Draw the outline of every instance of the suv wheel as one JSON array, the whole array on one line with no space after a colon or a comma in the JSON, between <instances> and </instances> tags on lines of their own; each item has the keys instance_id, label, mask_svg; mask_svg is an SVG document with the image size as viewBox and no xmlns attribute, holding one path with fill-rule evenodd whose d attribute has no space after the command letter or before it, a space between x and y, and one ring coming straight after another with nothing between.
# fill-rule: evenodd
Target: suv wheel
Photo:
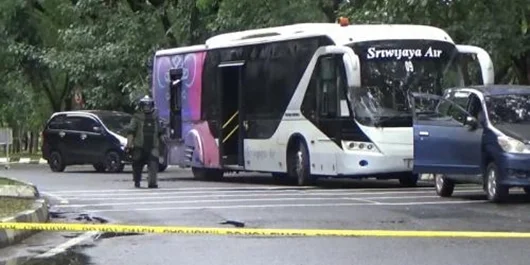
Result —
<instances>
[{"instance_id":1,"label":"suv wheel","mask_svg":"<svg viewBox=\"0 0 530 265\"><path fill-rule=\"evenodd\" d=\"M48 161L50 168L53 172L62 172L64 171L66 166L63 159L61 154L57 151L53 151L50 155L50 157Z\"/></svg>"},{"instance_id":2,"label":"suv wheel","mask_svg":"<svg viewBox=\"0 0 530 265\"><path fill-rule=\"evenodd\" d=\"M100 163L96 163L98 164L93 164L93 166L97 173L98 172L105 172L106 168L104 164Z\"/></svg>"},{"instance_id":3,"label":"suv wheel","mask_svg":"<svg viewBox=\"0 0 530 265\"><path fill-rule=\"evenodd\" d=\"M105 164L105 169L107 172L114 173L119 173L123 171L124 167L120 154L115 151L110 151L105 155L104 166Z\"/></svg>"}]
</instances>

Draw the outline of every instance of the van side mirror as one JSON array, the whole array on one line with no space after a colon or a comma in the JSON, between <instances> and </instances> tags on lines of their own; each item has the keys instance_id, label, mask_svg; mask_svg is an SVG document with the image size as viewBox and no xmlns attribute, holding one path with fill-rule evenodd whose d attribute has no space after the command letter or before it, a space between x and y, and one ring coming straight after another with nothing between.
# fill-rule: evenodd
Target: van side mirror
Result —
<instances>
[{"instance_id":1,"label":"van side mirror","mask_svg":"<svg viewBox=\"0 0 530 265\"><path fill-rule=\"evenodd\" d=\"M97 133L104 134L104 131L102 127L98 126L93 126L92 131L93 129L93 132Z\"/></svg>"},{"instance_id":2,"label":"van side mirror","mask_svg":"<svg viewBox=\"0 0 530 265\"><path fill-rule=\"evenodd\" d=\"M467 116L465 121L465 125L469 127L471 129L469 130L474 130L478 128L478 121L475 117L469 116Z\"/></svg>"}]
</instances>

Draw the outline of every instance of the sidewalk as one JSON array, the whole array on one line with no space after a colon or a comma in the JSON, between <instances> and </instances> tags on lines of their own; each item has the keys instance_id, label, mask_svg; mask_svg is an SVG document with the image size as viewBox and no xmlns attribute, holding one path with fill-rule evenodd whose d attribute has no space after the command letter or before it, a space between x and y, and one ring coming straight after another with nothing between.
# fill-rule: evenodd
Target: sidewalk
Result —
<instances>
[{"instance_id":1,"label":"sidewalk","mask_svg":"<svg viewBox=\"0 0 530 265\"><path fill-rule=\"evenodd\" d=\"M45 199L41 197L39 192L36 186L30 183L23 182L16 179L11 179L21 183L24 185L0 185L0 196L16 198L25 198L34 199L33 207L30 209L9 217L1 219L0 222L49 222L49 208L48 203ZM0 229L0 248L15 244L25 239L39 231L21 230L10 230Z\"/></svg>"},{"instance_id":2,"label":"sidewalk","mask_svg":"<svg viewBox=\"0 0 530 265\"><path fill-rule=\"evenodd\" d=\"M28 157L14 158L9 158L4 157L0 158L0 164L47 164L47 160L43 159L44 158L37 159L33 159Z\"/></svg>"}]
</instances>

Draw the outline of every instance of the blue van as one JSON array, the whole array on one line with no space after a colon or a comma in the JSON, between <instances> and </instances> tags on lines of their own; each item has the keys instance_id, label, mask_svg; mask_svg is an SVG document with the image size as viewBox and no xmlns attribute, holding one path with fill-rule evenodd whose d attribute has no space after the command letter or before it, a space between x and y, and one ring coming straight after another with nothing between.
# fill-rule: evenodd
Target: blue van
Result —
<instances>
[{"instance_id":1,"label":"blue van","mask_svg":"<svg viewBox=\"0 0 530 265\"><path fill-rule=\"evenodd\" d=\"M506 200L510 187L522 187L526 193L530 195L530 86L506 85L492 85L447 89L442 96L420 93L413 93L414 125L414 163L413 172L418 173L435 174L435 186L438 196L447 197L452 195L455 185L461 183L476 183L482 185L490 202L500 202Z\"/></svg>"}]
</instances>

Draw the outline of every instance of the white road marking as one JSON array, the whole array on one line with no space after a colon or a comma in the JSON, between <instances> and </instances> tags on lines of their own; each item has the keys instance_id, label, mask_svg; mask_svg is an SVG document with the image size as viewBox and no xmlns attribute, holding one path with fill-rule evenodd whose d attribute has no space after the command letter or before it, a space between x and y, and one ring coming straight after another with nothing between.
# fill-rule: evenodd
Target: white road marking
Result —
<instances>
[{"instance_id":1,"label":"white road marking","mask_svg":"<svg viewBox=\"0 0 530 265\"><path fill-rule=\"evenodd\" d=\"M93 196L87 196L86 198L78 196L68 197L72 200L85 201L121 201L154 200L175 199L208 198L215 197L219 198L240 197L263 197L286 196L334 196L357 195L386 195L397 194L395 195L404 194L434 194L434 191L419 191L403 193L404 192L353 192L307 192L285 193L271 193L273 192L257 194L246 192L243 194L216 194L212 193L201 195L184 195L179 195L183 193L167 193L170 195L157 196L161 193L142 194L142 196L131 194L127 197L123 196L115 197L110 197L109 195L105 195L105 197ZM479 190L457 190L455 193L479 192Z\"/></svg>"},{"instance_id":2,"label":"white road marking","mask_svg":"<svg viewBox=\"0 0 530 265\"><path fill-rule=\"evenodd\" d=\"M447 201L425 202L415 202L393 203L380 202L376 204L366 203L338 203L316 204L286 204L252 205L236 205L214 206L196 206L174 207L146 208L109 209L95 210L90 210L89 213L117 212L146 211L157 211L180 210L192 210L215 209L234 209L257 208L273 208L306 207L326 207L349 206L394 206L417 205L436 205L459 204L467 204L484 203L488 200L478 200L474 201Z\"/></svg>"},{"instance_id":3,"label":"white road marking","mask_svg":"<svg viewBox=\"0 0 530 265\"><path fill-rule=\"evenodd\" d=\"M35 258L48 258L61 253L78 244L82 243L82 242L99 234L99 232L91 231L80 235L80 236L71 239L64 243L59 245L52 249L42 254L36 256Z\"/></svg>"},{"instance_id":4,"label":"white road marking","mask_svg":"<svg viewBox=\"0 0 530 265\"><path fill-rule=\"evenodd\" d=\"M367 202L377 204L385 204L382 202L378 202L373 200L404 199L436 198L440 197L436 195L427 195L425 196L391 196L361 197L310 197L294 198L286 197L264 198L229 199L220 199L198 200L183 200L161 201L137 201L132 205L153 205L176 204L188 204L211 203L222 203L245 202L274 201L308 201L313 200L324 201L354 200ZM128 206L132 204L128 202L109 202L111 203L80 204L58 205L57 208L80 208L95 207L118 206Z\"/></svg>"},{"instance_id":5,"label":"white road marking","mask_svg":"<svg viewBox=\"0 0 530 265\"><path fill-rule=\"evenodd\" d=\"M265 192L272 191L301 191L307 190L309 191L314 190L343 191L401 191L406 192L406 191L429 190L434 190L434 187L396 188L343 188L339 189L331 188L323 188L316 186L296 186L292 187L286 186L275 186L271 187L267 186L257 186L244 186L236 187L238 186L229 187L225 186L213 187L201 187L179 188L161 188L154 190L129 188L117 189L109 189L73 190L46 190L47 192L51 192L57 194L76 194L85 193L89 194L106 193L114 194L121 193L139 193L157 191L157 192L176 191L248 191L248 190ZM477 185L458 185L459 188L480 187Z\"/></svg>"},{"instance_id":6,"label":"white road marking","mask_svg":"<svg viewBox=\"0 0 530 265\"><path fill-rule=\"evenodd\" d=\"M69 202L68 200L60 196L56 195L52 193L46 192L40 192L44 195L48 197L50 197L57 201L59 201L60 204L68 204Z\"/></svg>"},{"instance_id":7,"label":"white road marking","mask_svg":"<svg viewBox=\"0 0 530 265\"><path fill-rule=\"evenodd\" d=\"M341 200L341 198L318 197L308 198L310 197L298 198L291 198L282 197L278 198L259 198L237 199L227 199L221 200L217 199L205 200L192 200L164 201L138 201L133 203L132 205L149 205L153 204L157 205L162 204L181 204L214 203L239 202L246 202L269 201L293 201L316 200ZM88 204L78 204L58 205L57 208L77 208L94 207L117 206L126 206L132 204L129 202L119 202L115 203L110 203Z\"/></svg>"},{"instance_id":8,"label":"white road marking","mask_svg":"<svg viewBox=\"0 0 530 265\"><path fill-rule=\"evenodd\" d=\"M275 194L279 195L288 194L307 194L307 195L320 193L325 194L340 194L345 192L352 194L404 194L427 193L431 193L436 192L432 189L428 190L402 191L361 191L353 189L348 190L311 190L313 191L297 190L271 191L258 190L260 191L236 190L215 192L209 191L199 191L167 192L161 192L153 191L141 193L125 193L109 194L105 193L99 194L97 193L93 194L71 195L61 194L62 197L71 199L75 198L78 199L87 198L91 200L104 199L118 199L118 197L128 197L141 198L138 196L146 196L145 198L152 196L153 198L157 196L162 197L166 195L206 194L209 196L216 194L244 194L248 195ZM455 192L477 192L482 191L479 189L472 189L468 190L455 190Z\"/></svg>"}]
</instances>

